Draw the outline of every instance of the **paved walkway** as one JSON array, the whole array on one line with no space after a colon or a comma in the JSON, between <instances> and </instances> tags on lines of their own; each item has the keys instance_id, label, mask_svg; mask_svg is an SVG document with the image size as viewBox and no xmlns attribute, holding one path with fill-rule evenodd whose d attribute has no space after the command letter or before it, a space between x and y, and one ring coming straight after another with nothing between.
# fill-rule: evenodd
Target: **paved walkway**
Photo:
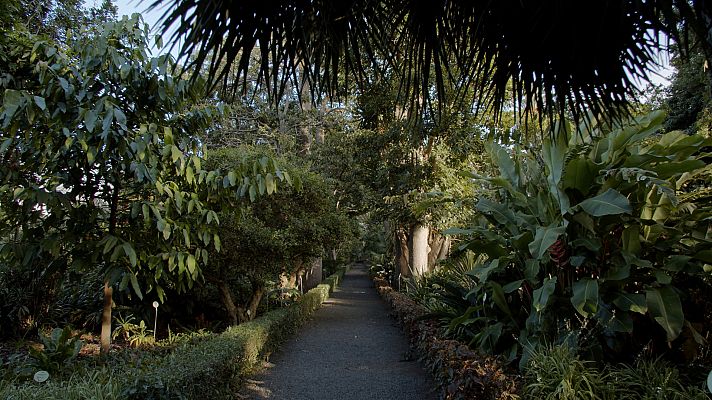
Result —
<instances>
[{"instance_id":1,"label":"paved walkway","mask_svg":"<svg viewBox=\"0 0 712 400\"><path fill-rule=\"evenodd\" d=\"M379 400L428 400L438 398L433 390L434 384L418 362L408 358L408 345L405 337L388 313L387 305L378 296L364 266L356 265L347 274L342 285L315 315L312 321L302 328L296 337L284 344L281 350L270 359L272 365L262 374L253 378L242 393L248 398L282 400Z\"/></svg>"}]
</instances>

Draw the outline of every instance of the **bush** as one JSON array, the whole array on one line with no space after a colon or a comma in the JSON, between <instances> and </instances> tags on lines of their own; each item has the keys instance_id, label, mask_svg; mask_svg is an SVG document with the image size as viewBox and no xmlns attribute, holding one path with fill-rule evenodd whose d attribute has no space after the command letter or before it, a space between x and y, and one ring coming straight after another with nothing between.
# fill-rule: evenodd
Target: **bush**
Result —
<instances>
[{"instance_id":1,"label":"bush","mask_svg":"<svg viewBox=\"0 0 712 400\"><path fill-rule=\"evenodd\" d=\"M197 342L191 341L181 343L168 355L151 355L126 362L122 367L110 369L106 367L88 374L76 374L65 381L49 381L40 385L33 382L24 384L7 384L0 388L0 398L21 400L28 399L53 399L60 398L69 400L92 399L180 399L206 398L217 399L233 397L242 377L254 372L260 367L262 358L268 355L311 316L329 296L333 288L328 284L321 284L303 295L301 300L291 306L269 312L249 322L228 328L225 332L208 337ZM337 275L342 277L346 268L342 267ZM337 276L332 281L341 281Z\"/></svg>"},{"instance_id":2,"label":"bush","mask_svg":"<svg viewBox=\"0 0 712 400\"><path fill-rule=\"evenodd\" d=\"M330 294L335 287L339 286L341 282L342 282L346 272L350 269L348 266L337 267L336 272L324 279L324 283L329 285L330 290Z\"/></svg>"}]
</instances>

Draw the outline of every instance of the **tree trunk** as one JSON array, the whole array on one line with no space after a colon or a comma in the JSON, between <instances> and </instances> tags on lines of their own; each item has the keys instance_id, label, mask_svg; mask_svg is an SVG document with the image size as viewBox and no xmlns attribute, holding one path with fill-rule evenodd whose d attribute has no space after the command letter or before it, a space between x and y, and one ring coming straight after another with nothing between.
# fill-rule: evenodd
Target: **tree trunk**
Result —
<instances>
[{"instance_id":1,"label":"tree trunk","mask_svg":"<svg viewBox=\"0 0 712 400\"><path fill-rule=\"evenodd\" d=\"M102 316L102 322L100 338L101 348L101 354L106 355L109 353L111 341L111 333L113 294L113 289L107 278L104 283L104 300Z\"/></svg>"},{"instance_id":2,"label":"tree trunk","mask_svg":"<svg viewBox=\"0 0 712 400\"><path fill-rule=\"evenodd\" d=\"M428 258L429 248L428 243L430 228L421 224L416 224L411 227L409 253L410 251L410 268L413 276L419 278L428 272Z\"/></svg>"},{"instance_id":3,"label":"tree trunk","mask_svg":"<svg viewBox=\"0 0 712 400\"><path fill-rule=\"evenodd\" d=\"M227 312L228 320L229 325L236 325L239 323L238 314L238 309L235 304L232 295L229 285L225 281L219 280L213 280L213 282L216 286L220 294L220 298Z\"/></svg>"},{"instance_id":4,"label":"tree trunk","mask_svg":"<svg viewBox=\"0 0 712 400\"><path fill-rule=\"evenodd\" d=\"M430 250L428 258L428 267L429 271L433 271L437 262L446 258L449 252L450 244L450 236L445 236L433 230L430 236Z\"/></svg>"},{"instance_id":5,"label":"tree trunk","mask_svg":"<svg viewBox=\"0 0 712 400\"><path fill-rule=\"evenodd\" d=\"M317 257L319 258L314 259L310 266L306 270L304 277L303 288L305 292L315 287L321 283L323 276L323 272L322 257Z\"/></svg>"},{"instance_id":6,"label":"tree trunk","mask_svg":"<svg viewBox=\"0 0 712 400\"><path fill-rule=\"evenodd\" d=\"M257 310L264 294L264 288L260 285L253 284L253 290L251 298L246 307L239 307L238 309L239 323L249 322L257 316Z\"/></svg>"},{"instance_id":7,"label":"tree trunk","mask_svg":"<svg viewBox=\"0 0 712 400\"><path fill-rule=\"evenodd\" d=\"M401 276L406 278L411 276L409 242L409 236L404 228L397 228L395 234L394 241L395 239L394 247L395 259Z\"/></svg>"}]
</instances>

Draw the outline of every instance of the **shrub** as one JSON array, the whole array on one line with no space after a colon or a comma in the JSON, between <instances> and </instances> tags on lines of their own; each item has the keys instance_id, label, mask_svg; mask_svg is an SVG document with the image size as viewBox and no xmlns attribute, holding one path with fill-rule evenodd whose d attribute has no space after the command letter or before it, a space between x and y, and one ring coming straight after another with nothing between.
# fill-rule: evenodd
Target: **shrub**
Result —
<instances>
[{"instance_id":1,"label":"shrub","mask_svg":"<svg viewBox=\"0 0 712 400\"><path fill-rule=\"evenodd\" d=\"M574 400L599 399L604 398L606 391L604 383L605 375L592 366L592 362L581 361L568 346L542 346L542 347L530 350L529 364L525 367L523 393L525 398L548 400Z\"/></svg>"},{"instance_id":2,"label":"shrub","mask_svg":"<svg viewBox=\"0 0 712 400\"><path fill-rule=\"evenodd\" d=\"M40 332L40 337L43 347L43 349L31 348L29 354L32 359L32 365L40 370L44 370L52 374L57 373L64 367L77 357L84 343L79 339L79 335L74 335L69 325L63 329L55 328L48 337Z\"/></svg>"},{"instance_id":3,"label":"shrub","mask_svg":"<svg viewBox=\"0 0 712 400\"><path fill-rule=\"evenodd\" d=\"M343 280L345 273L350 269L346 266L342 266L337 268L335 273L331 275L324 279L325 284L329 285L330 291L333 292L334 288L338 286Z\"/></svg>"},{"instance_id":4,"label":"shrub","mask_svg":"<svg viewBox=\"0 0 712 400\"><path fill-rule=\"evenodd\" d=\"M523 390L523 398L561 400L597 399L608 400L676 400L709 399L703 389L689 386L684 383L677 369L660 360L638 360L632 365L621 364L603 369L597 368L592 363L580 360L575 351L565 344L555 346L541 346L529 350L529 357L525 368Z\"/></svg>"},{"instance_id":5,"label":"shrub","mask_svg":"<svg viewBox=\"0 0 712 400\"><path fill-rule=\"evenodd\" d=\"M262 358L268 355L312 315L328 297L332 287L327 284L321 284L303 295L300 301L290 306L269 312L249 322L228 328L225 332L196 340L176 341L177 347L167 355L156 354L132 359L121 367L110 369L106 367L88 374L76 374L65 381L49 381L39 385L33 382L22 384L4 383L5 387L0 385L0 398L13 400L62 398L68 400L91 399L152 399L233 398L242 377L254 372L260 367ZM346 268L337 273L342 277Z\"/></svg>"}]
</instances>

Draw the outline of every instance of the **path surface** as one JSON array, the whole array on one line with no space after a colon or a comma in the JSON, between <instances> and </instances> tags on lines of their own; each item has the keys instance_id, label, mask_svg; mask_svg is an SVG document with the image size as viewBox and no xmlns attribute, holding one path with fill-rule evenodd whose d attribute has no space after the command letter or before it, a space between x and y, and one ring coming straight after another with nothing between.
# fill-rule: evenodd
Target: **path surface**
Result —
<instances>
[{"instance_id":1,"label":"path surface","mask_svg":"<svg viewBox=\"0 0 712 400\"><path fill-rule=\"evenodd\" d=\"M393 319L388 316L387 305L380 299L368 277L364 266L356 265L347 273L342 285L315 314L313 320L301 329L296 337L284 344L280 351L270 358L272 365L263 373L252 379L243 393L248 398L282 400L379 400L428 400L437 398L432 381L418 362L409 359L407 341Z\"/></svg>"}]
</instances>

